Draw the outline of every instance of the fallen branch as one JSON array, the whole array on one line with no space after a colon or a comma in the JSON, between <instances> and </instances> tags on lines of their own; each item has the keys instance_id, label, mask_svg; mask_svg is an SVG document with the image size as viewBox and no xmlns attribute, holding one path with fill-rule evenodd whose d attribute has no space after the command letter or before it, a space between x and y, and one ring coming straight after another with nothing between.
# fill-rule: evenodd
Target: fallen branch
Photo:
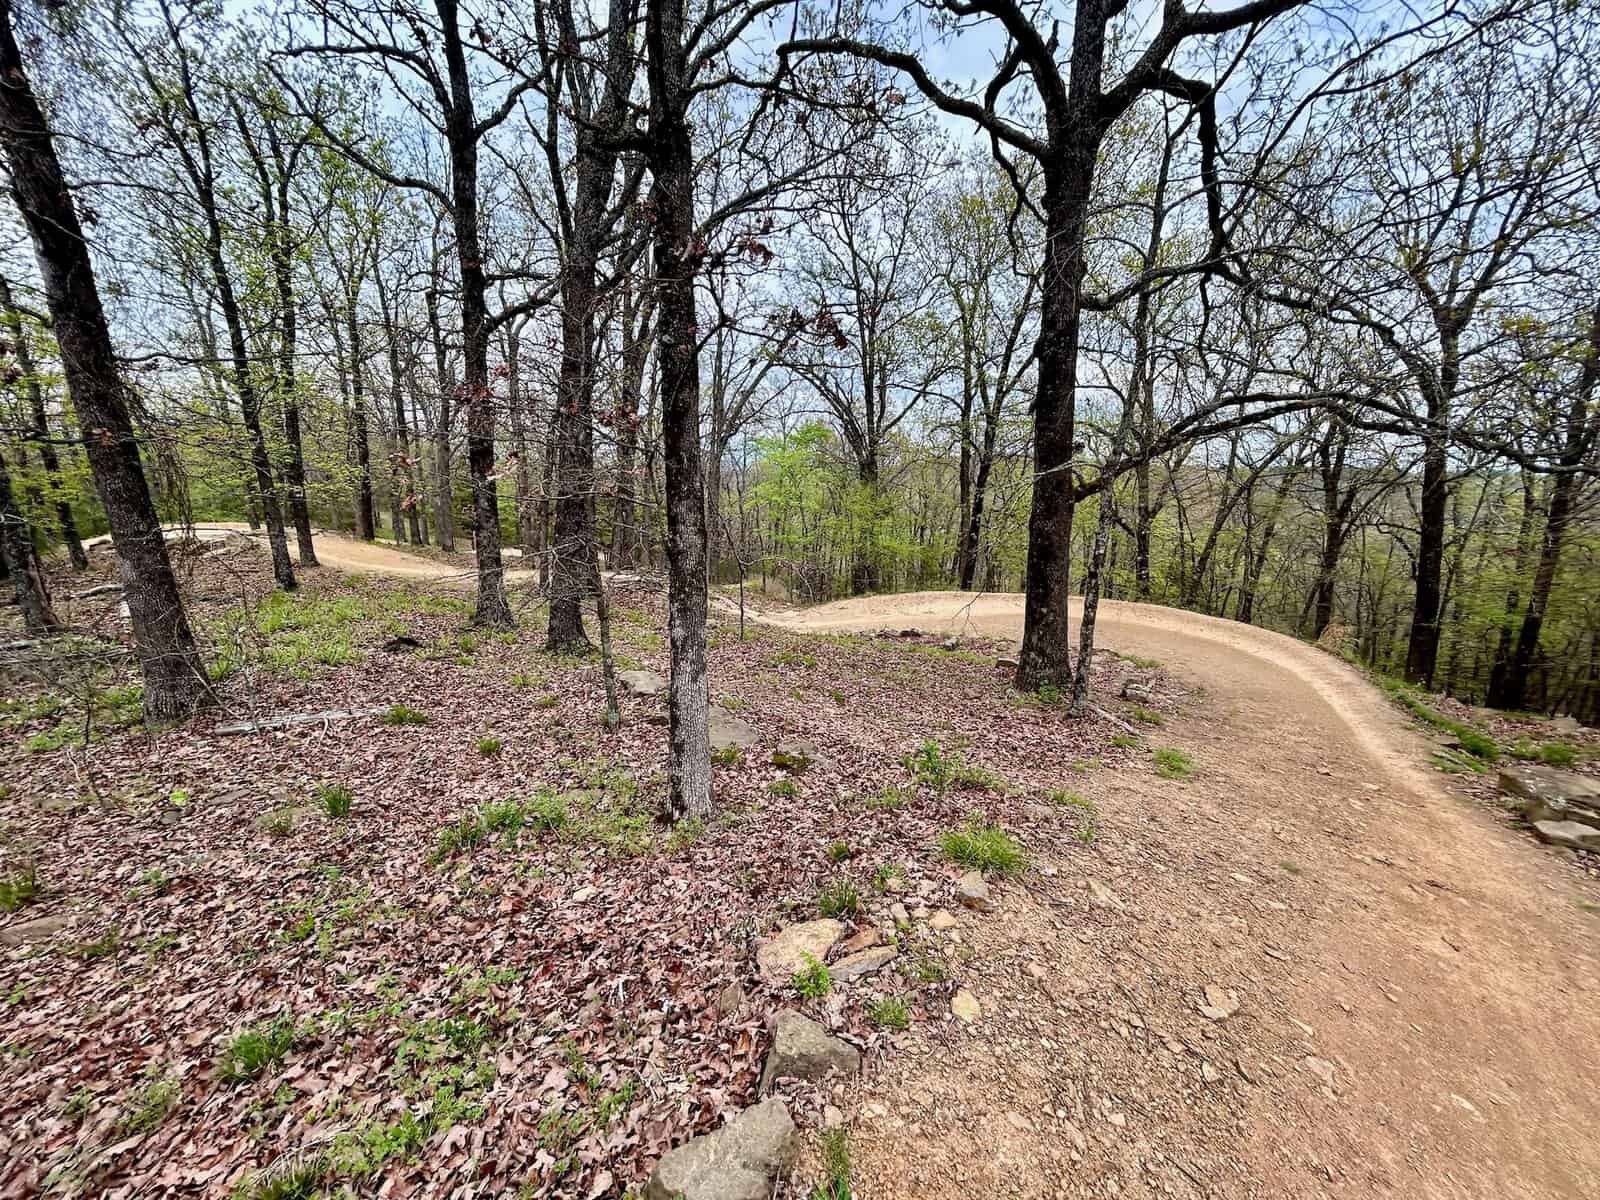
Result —
<instances>
[{"instance_id":1,"label":"fallen branch","mask_svg":"<svg viewBox=\"0 0 1600 1200\"><path fill-rule=\"evenodd\" d=\"M274 716L219 726L212 732L225 736L257 733L275 729L381 715L389 710L386 706L346 710L328 710L320 712Z\"/></svg>"}]
</instances>

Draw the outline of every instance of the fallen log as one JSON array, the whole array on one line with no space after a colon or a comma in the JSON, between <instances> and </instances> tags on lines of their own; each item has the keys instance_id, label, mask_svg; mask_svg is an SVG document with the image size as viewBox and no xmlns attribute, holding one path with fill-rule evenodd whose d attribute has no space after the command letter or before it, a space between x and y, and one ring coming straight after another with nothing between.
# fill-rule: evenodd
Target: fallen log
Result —
<instances>
[{"instance_id":1,"label":"fallen log","mask_svg":"<svg viewBox=\"0 0 1600 1200\"><path fill-rule=\"evenodd\" d=\"M388 712L388 706L343 710L328 710L310 713L278 715L219 726L212 732L225 736L258 733L282 728L375 716Z\"/></svg>"}]
</instances>

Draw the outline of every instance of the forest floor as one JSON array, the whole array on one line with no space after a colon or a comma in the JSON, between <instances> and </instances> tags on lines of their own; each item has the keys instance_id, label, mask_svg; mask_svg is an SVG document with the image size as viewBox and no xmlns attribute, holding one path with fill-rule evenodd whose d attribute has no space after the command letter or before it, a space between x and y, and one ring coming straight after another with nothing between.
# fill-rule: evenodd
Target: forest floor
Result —
<instances>
[{"instance_id":1,"label":"forest floor","mask_svg":"<svg viewBox=\"0 0 1600 1200\"><path fill-rule=\"evenodd\" d=\"M0 1194L297 1195L348 1184L361 1194L609 1196L638 1183L660 1151L754 1099L770 1011L797 1005L868 1051L863 1080L791 1099L802 1125L847 1127L857 1196L1571 1197L1600 1195L1599 871L1593 861L1558 855L1450 789L1426 764L1428 744L1356 671L1291 639L1178 611L1106 605L1095 682L1106 716L1073 723L1057 707L1014 695L992 665L1021 629L1018 598L927 593L766 612L744 643L724 612L712 642L713 693L762 732L759 745L715 769L721 814L711 828L668 833L656 823L664 738L658 700L628 698L620 734L603 733L598 666L541 655L536 600L519 586L519 634L474 634L455 566L329 537L318 570L294 600L272 597L262 554L230 549L183 559L195 617L234 672L219 686L230 711L155 736L127 727L129 698L102 669L11 702L0 782L6 868L36 863L41 894L0 921L0 1138L8 1147ZM810 1001L760 980L750 950L765 930L842 906L864 933L898 901L916 905L895 969ZM958 908L938 836L976 820L1008 830L1030 860L986 914ZM622 587L615 602L621 665L665 669L659 595ZM229 738L216 727L240 716L399 705L428 719L414 726L365 717ZM963 787L923 786L901 760L927 738L964 757ZM817 761L794 777L769 762L783 739L810 742ZM77 601L74 621L118 634L115 601ZM878 1029L875 1002L892 993L907 1004L909 1030ZM1138 705L1115 699L1129 676L1155 689ZM348 816L318 806L331 785L348 789ZM979 1001L970 1022L950 1016L958 988ZM77 745L88 698L104 731ZM420 643L411 654L380 649L401 632ZM942 904L958 916L943 932L926 917ZM918 638L851 635L915 626Z\"/></svg>"}]
</instances>

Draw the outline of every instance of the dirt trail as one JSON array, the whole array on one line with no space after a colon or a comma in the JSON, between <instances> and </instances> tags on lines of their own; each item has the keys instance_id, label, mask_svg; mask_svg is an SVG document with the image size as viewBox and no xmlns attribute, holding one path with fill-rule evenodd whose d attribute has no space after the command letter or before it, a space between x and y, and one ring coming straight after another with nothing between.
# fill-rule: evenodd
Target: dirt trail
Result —
<instances>
[{"instance_id":1,"label":"dirt trail","mask_svg":"<svg viewBox=\"0 0 1600 1200\"><path fill-rule=\"evenodd\" d=\"M1101 802L1106 829L1091 855L1060 853L1042 905L1019 893L1000 930L973 929L979 982L996 993L992 1037L1024 1056L1015 1070L961 1041L889 1068L863 1103L876 1137L857 1142L872 1196L968 1194L975 1177L993 1195L1600 1197L1600 927L1572 867L1444 791L1425 762L1423 742L1357 672L1316 649L1262 629L1152 606L1110 602L1101 609L1100 644L1162 660L1169 673L1196 690L1182 716L1156 737L1192 752L1200 771L1181 783L1144 773L1099 771L1077 785ZM819 631L899 627L1020 637L1021 597L923 593L846 601L783 616L782 624ZM1196 991L1211 980L1241 996L1241 1012L1218 1025L1194 1015ZM1085 870L1111 874L1123 910L1096 913L1081 901ZM1084 950L1099 951L1126 999L1100 1003ZM1043 989L1026 987L990 961L1043 961L1052 972ZM1103 1025L1129 1021L1136 997L1144 1007L1144 1037L1103 1037ZM968 1114L942 1133L922 1101ZM930 1136L953 1167L943 1175L928 1166ZM1179 1052L1144 1054L1154 1028ZM1060 919L1071 904L1094 929Z\"/></svg>"}]
</instances>

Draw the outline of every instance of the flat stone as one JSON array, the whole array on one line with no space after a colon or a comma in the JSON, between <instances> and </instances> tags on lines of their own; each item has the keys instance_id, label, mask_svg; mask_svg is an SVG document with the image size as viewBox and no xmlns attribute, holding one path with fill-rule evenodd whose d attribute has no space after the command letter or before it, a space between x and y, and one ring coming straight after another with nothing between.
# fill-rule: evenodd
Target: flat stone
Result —
<instances>
[{"instance_id":1,"label":"flat stone","mask_svg":"<svg viewBox=\"0 0 1600 1200\"><path fill-rule=\"evenodd\" d=\"M1090 894L1091 904L1096 907L1119 911L1123 908L1120 900L1110 888L1096 879L1091 878L1086 881L1086 887Z\"/></svg>"},{"instance_id":2,"label":"flat stone","mask_svg":"<svg viewBox=\"0 0 1600 1200\"><path fill-rule=\"evenodd\" d=\"M969 989L963 988L956 993L951 1002L951 1013L963 1023L970 1024L980 1019L982 1015L982 1007L975 995Z\"/></svg>"},{"instance_id":3,"label":"flat stone","mask_svg":"<svg viewBox=\"0 0 1600 1200\"><path fill-rule=\"evenodd\" d=\"M861 1055L855 1047L827 1033L823 1026L794 1010L781 1010L774 1019L774 1041L765 1063L760 1088L764 1093L776 1079L786 1077L813 1081L823 1079L836 1072L847 1077L860 1071Z\"/></svg>"},{"instance_id":4,"label":"flat stone","mask_svg":"<svg viewBox=\"0 0 1600 1200\"><path fill-rule=\"evenodd\" d=\"M969 871L959 878L955 886L957 897L964 906L977 911L987 912L993 909L989 888L981 873L977 871Z\"/></svg>"},{"instance_id":5,"label":"flat stone","mask_svg":"<svg viewBox=\"0 0 1600 1200\"><path fill-rule=\"evenodd\" d=\"M1600 853L1600 827L1573 821L1559 821L1542 820L1533 822L1532 828L1542 842L1574 849Z\"/></svg>"},{"instance_id":6,"label":"flat stone","mask_svg":"<svg viewBox=\"0 0 1600 1200\"><path fill-rule=\"evenodd\" d=\"M1198 1007L1202 1015L1213 1021L1224 1021L1238 1011L1240 1002L1234 993L1213 985L1207 985L1204 990L1205 1002Z\"/></svg>"},{"instance_id":7,"label":"flat stone","mask_svg":"<svg viewBox=\"0 0 1600 1200\"><path fill-rule=\"evenodd\" d=\"M720 1017L726 1018L737 1014L746 1002L746 993L741 983L736 980L731 982L719 993L714 1005L715 1012Z\"/></svg>"},{"instance_id":8,"label":"flat stone","mask_svg":"<svg viewBox=\"0 0 1600 1200\"><path fill-rule=\"evenodd\" d=\"M734 748L744 749L755 744L759 739L760 734L756 727L734 716L719 706L711 706L708 715L708 729L710 750L716 751Z\"/></svg>"},{"instance_id":9,"label":"flat stone","mask_svg":"<svg viewBox=\"0 0 1600 1200\"><path fill-rule=\"evenodd\" d=\"M862 950L842 958L828 967L830 977L833 982L846 981L874 973L886 966L898 956L898 950L892 946L882 946Z\"/></svg>"},{"instance_id":10,"label":"flat stone","mask_svg":"<svg viewBox=\"0 0 1600 1200\"><path fill-rule=\"evenodd\" d=\"M1500 769L1498 777L1500 791L1524 799L1523 814L1530 823L1549 822L1572 822L1600 828L1600 781L1576 773L1542 765L1518 764Z\"/></svg>"},{"instance_id":11,"label":"flat stone","mask_svg":"<svg viewBox=\"0 0 1600 1200\"><path fill-rule=\"evenodd\" d=\"M890 916L897 926L906 926L910 924L911 916L905 905L897 900L890 908Z\"/></svg>"},{"instance_id":12,"label":"flat stone","mask_svg":"<svg viewBox=\"0 0 1600 1200\"><path fill-rule=\"evenodd\" d=\"M792 740L784 740L773 750L770 760L772 765L791 774L803 774L813 766L824 765L826 761L815 745L808 742Z\"/></svg>"},{"instance_id":13,"label":"flat stone","mask_svg":"<svg viewBox=\"0 0 1600 1200\"><path fill-rule=\"evenodd\" d=\"M820 919L787 927L759 946L756 953L757 964L761 975L769 983L779 985L788 984L796 972L806 965L808 957L821 963L835 943L844 935L846 928L842 922L832 919Z\"/></svg>"},{"instance_id":14,"label":"flat stone","mask_svg":"<svg viewBox=\"0 0 1600 1200\"><path fill-rule=\"evenodd\" d=\"M47 941L68 927L67 919L57 916L42 916L0 928L0 945L11 946L19 946Z\"/></svg>"},{"instance_id":15,"label":"flat stone","mask_svg":"<svg viewBox=\"0 0 1600 1200\"><path fill-rule=\"evenodd\" d=\"M929 923L932 928L938 931L946 931L957 926L958 922L957 918L946 910L941 909L932 913Z\"/></svg>"},{"instance_id":16,"label":"flat stone","mask_svg":"<svg viewBox=\"0 0 1600 1200\"><path fill-rule=\"evenodd\" d=\"M747 1110L716 1131L697 1137L666 1153L653 1169L645 1194L648 1200L769 1200L776 1181L791 1168L800 1146L800 1137L783 1101L773 1097Z\"/></svg>"},{"instance_id":17,"label":"flat stone","mask_svg":"<svg viewBox=\"0 0 1600 1200\"><path fill-rule=\"evenodd\" d=\"M871 925L865 925L843 942L839 947L839 951L842 956L848 956L877 945L881 939L878 929Z\"/></svg>"},{"instance_id":18,"label":"flat stone","mask_svg":"<svg viewBox=\"0 0 1600 1200\"><path fill-rule=\"evenodd\" d=\"M1120 694L1122 699L1131 701L1148 702L1154 698L1154 690L1149 684L1135 680L1131 680L1123 684Z\"/></svg>"},{"instance_id":19,"label":"flat stone","mask_svg":"<svg viewBox=\"0 0 1600 1200\"><path fill-rule=\"evenodd\" d=\"M646 697L653 697L664 693L668 686L668 681L657 673L649 670L628 670L617 673L617 681L624 691L630 694Z\"/></svg>"},{"instance_id":20,"label":"flat stone","mask_svg":"<svg viewBox=\"0 0 1600 1200\"><path fill-rule=\"evenodd\" d=\"M1014 672L1017 668L1019 664L1017 659L1009 657L1000 657L995 660L995 666L998 671L1005 672Z\"/></svg>"},{"instance_id":21,"label":"flat stone","mask_svg":"<svg viewBox=\"0 0 1600 1200\"><path fill-rule=\"evenodd\" d=\"M1302 1060L1303 1066L1317 1077L1321 1082L1330 1087L1334 1084L1336 1073L1336 1066L1331 1062L1319 1057L1307 1055Z\"/></svg>"}]
</instances>

